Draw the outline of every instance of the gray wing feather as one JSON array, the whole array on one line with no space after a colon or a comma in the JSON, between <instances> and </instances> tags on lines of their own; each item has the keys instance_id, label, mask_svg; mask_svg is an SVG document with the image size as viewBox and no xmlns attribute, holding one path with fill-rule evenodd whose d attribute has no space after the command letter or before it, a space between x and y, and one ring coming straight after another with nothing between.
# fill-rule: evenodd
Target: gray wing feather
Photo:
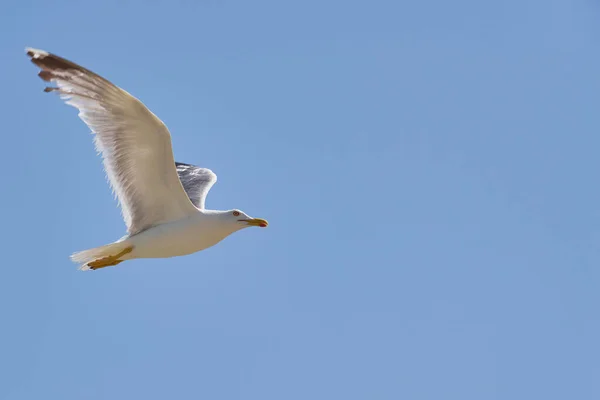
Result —
<instances>
[{"instance_id":1,"label":"gray wing feather","mask_svg":"<svg viewBox=\"0 0 600 400\"><path fill-rule=\"evenodd\" d=\"M202 168L189 164L179 162L175 162L178 175L186 193L194 205L200 209L205 209L205 200L208 192L217 180L217 177L210 169Z\"/></svg>"}]
</instances>

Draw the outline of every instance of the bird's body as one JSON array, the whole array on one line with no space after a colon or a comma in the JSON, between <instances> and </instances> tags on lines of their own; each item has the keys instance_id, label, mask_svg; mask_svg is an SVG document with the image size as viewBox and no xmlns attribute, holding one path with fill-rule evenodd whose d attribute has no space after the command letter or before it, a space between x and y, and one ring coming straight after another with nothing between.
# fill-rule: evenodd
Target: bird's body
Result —
<instances>
[{"instance_id":1,"label":"bird's body","mask_svg":"<svg viewBox=\"0 0 600 400\"><path fill-rule=\"evenodd\" d=\"M200 211L185 218L156 226L135 235L124 240L134 248L132 252L126 255L124 259L133 258L162 258L179 256L191 254L208 248L218 243L239 228L225 224L220 224L216 214Z\"/></svg>"},{"instance_id":2,"label":"bird's body","mask_svg":"<svg viewBox=\"0 0 600 400\"><path fill-rule=\"evenodd\" d=\"M102 77L72 62L47 52L29 48L27 52L33 63L41 69L39 75L44 81L56 83L57 87L46 87L45 92L56 92L69 104L79 109L79 116L91 129L95 136L96 147L102 155L105 169L112 187L119 199L128 234L115 243L73 254L72 260L80 265L84 270L116 265L126 260L137 258L161 258L187 255L213 246L235 231L251 226L267 227L267 221L251 217L239 210L218 211L205 209L205 199L208 192L216 181L216 175L210 170L183 163L176 163L172 153L170 133L162 121L143 105L140 101Z\"/></svg>"}]
</instances>

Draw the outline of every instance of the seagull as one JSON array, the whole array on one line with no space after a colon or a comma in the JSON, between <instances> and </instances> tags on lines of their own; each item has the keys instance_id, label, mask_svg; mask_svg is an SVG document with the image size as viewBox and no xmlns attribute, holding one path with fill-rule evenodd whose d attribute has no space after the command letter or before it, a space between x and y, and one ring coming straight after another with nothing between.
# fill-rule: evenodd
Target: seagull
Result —
<instances>
[{"instance_id":1,"label":"seagull","mask_svg":"<svg viewBox=\"0 0 600 400\"><path fill-rule=\"evenodd\" d=\"M236 231L252 226L267 227L268 223L265 219L253 218L238 209L223 211L205 209L205 201L207 194L218 178L208 169L174 161L170 133L165 124L140 101L124 90L86 68L46 51L26 47L26 53L40 70L38 75L41 79L56 85L44 88L44 92L55 92L68 104L79 110L79 116L94 134L96 148L103 160L103 165L110 184L118 200L127 229L127 234L117 241L103 246L74 253L70 258L84 270L93 270L117 265L126 260L145 258L166 258L191 254L213 246Z\"/></svg>"}]
</instances>

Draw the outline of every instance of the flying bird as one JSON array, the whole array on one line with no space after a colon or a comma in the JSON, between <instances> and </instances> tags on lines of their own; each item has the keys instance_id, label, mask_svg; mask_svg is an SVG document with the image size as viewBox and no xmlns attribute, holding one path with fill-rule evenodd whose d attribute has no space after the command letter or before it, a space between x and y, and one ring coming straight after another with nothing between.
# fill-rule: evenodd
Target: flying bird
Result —
<instances>
[{"instance_id":1,"label":"flying bird","mask_svg":"<svg viewBox=\"0 0 600 400\"><path fill-rule=\"evenodd\" d=\"M89 70L68 60L42 50L27 48L26 53L34 64L42 70L38 74L41 79L56 85L44 88L44 92L55 92L68 104L79 110L79 116L91 130L94 135L95 145L103 160L103 164L111 186L118 199L127 229L127 234L116 242L99 247L75 253L70 258L84 270L92 270L117 265L126 260L141 258L162 258L187 255L209 248L235 232L251 226L264 227L268 225L267 220L251 217L238 209L223 211L205 209L205 200L208 192L218 178L211 170L184 163L175 162L171 144L171 135L165 124L140 101L121 88Z\"/></svg>"}]
</instances>

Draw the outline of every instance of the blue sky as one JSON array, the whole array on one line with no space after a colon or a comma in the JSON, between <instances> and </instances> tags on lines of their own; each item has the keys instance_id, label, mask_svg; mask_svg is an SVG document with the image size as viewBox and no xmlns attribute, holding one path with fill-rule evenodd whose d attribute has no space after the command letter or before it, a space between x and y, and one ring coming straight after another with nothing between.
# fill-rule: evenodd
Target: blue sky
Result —
<instances>
[{"instance_id":1,"label":"blue sky","mask_svg":"<svg viewBox=\"0 0 600 400\"><path fill-rule=\"evenodd\" d=\"M0 399L361 399L529 399L596 399L600 397L600 188L600 112L600 6L591 0L427 1L155 1L57 2L8 0L0 13L2 97L2 256L0 286ZM42 91L43 85L24 53L24 46L43 48L80 63L110 79L145 102L171 129L176 160L212 168L220 178L206 204L217 209L237 208L270 221L269 229L246 229L207 251L181 258L130 261L118 267L90 273L78 272L67 257L73 252L115 241L125 229L93 148L91 136L75 110Z\"/></svg>"}]
</instances>

